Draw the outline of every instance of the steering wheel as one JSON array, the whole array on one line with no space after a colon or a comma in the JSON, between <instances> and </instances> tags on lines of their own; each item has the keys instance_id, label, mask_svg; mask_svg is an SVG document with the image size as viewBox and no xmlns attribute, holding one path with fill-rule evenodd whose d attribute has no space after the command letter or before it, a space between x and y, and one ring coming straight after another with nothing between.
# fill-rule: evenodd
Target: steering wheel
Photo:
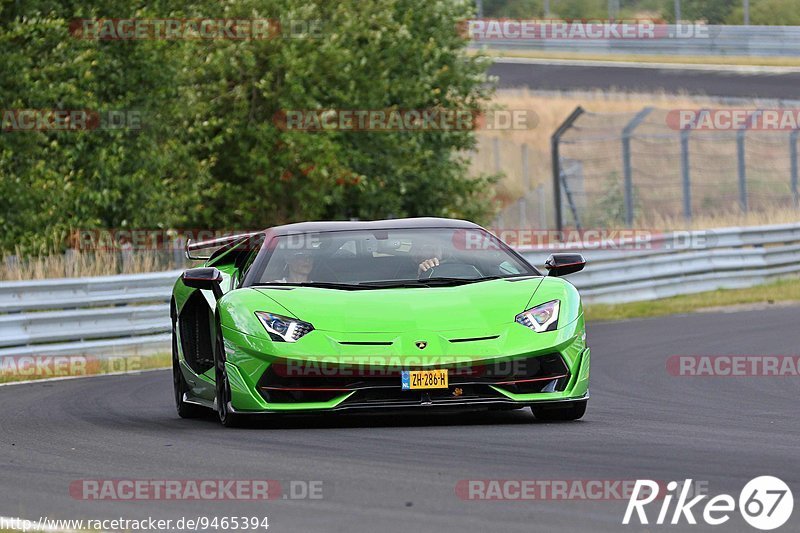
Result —
<instances>
[{"instance_id":1,"label":"steering wheel","mask_svg":"<svg viewBox=\"0 0 800 533\"><path fill-rule=\"evenodd\" d=\"M435 270L439 269L442 265L441 261L438 266L434 266L430 268L426 271L420 273L419 275L419 279L427 279L431 278Z\"/></svg>"},{"instance_id":2,"label":"steering wheel","mask_svg":"<svg viewBox=\"0 0 800 533\"><path fill-rule=\"evenodd\" d=\"M434 273L439 277L459 278L468 279L478 278L482 277L481 272L473 265L465 263L440 262L440 264L431 268L420 275L420 279L429 279L433 277Z\"/></svg>"}]
</instances>

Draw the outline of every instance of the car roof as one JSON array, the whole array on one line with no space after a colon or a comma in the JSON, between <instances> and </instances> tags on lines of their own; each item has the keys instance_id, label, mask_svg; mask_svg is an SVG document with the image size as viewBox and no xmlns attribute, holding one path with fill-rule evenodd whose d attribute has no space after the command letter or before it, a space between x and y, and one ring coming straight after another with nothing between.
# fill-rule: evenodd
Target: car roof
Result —
<instances>
[{"instance_id":1,"label":"car roof","mask_svg":"<svg viewBox=\"0 0 800 533\"><path fill-rule=\"evenodd\" d=\"M355 230L366 230L370 231L379 230L425 228L458 229L482 229L479 225L468 221L456 219L429 217L419 217L415 218L407 218L367 221L318 221L295 223L269 228L264 231L273 235L285 235L303 233L310 233Z\"/></svg>"}]
</instances>

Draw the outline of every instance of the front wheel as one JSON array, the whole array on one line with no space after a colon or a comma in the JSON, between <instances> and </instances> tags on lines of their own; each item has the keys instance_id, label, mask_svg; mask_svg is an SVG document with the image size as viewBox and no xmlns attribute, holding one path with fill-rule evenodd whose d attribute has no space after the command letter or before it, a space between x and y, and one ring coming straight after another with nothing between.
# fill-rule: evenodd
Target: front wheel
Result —
<instances>
[{"instance_id":1,"label":"front wheel","mask_svg":"<svg viewBox=\"0 0 800 533\"><path fill-rule=\"evenodd\" d=\"M588 400L582 400L573 402L567 406L531 406L531 409L536 419L546 421L565 421L578 420L584 416L587 406Z\"/></svg>"},{"instance_id":2,"label":"front wheel","mask_svg":"<svg viewBox=\"0 0 800 533\"><path fill-rule=\"evenodd\" d=\"M216 409L220 423L226 427L234 427L240 424L241 417L230 411L231 391L225 361L224 345L220 333L218 335L214 357L215 367Z\"/></svg>"}]
</instances>

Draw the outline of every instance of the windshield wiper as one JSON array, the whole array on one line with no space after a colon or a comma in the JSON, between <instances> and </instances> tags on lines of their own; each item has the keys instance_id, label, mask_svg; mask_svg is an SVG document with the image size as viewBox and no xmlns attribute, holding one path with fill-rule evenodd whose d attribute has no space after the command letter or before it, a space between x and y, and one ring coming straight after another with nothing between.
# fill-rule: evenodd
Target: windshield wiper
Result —
<instances>
[{"instance_id":1,"label":"windshield wiper","mask_svg":"<svg viewBox=\"0 0 800 533\"><path fill-rule=\"evenodd\" d=\"M423 279L410 279L367 281L352 284L348 283L328 282L282 282L278 281L272 282L262 282L254 284L253 286L260 287L270 286L277 287L310 287L349 290L389 288L423 288L453 286L468 284L497 279L501 279L497 276L489 276L478 278L466 278L438 277Z\"/></svg>"},{"instance_id":2,"label":"windshield wiper","mask_svg":"<svg viewBox=\"0 0 800 533\"><path fill-rule=\"evenodd\" d=\"M422 280L406 279L408 280L390 280L368 281L360 282L358 285L365 288L410 288L425 287L427 286L421 283Z\"/></svg>"},{"instance_id":3,"label":"windshield wiper","mask_svg":"<svg viewBox=\"0 0 800 533\"><path fill-rule=\"evenodd\" d=\"M501 279L497 276L486 276L488 277L472 278L464 278L442 277L434 277L420 280L419 281L428 283L432 282L437 284L440 283L446 284L451 283L468 284L492 280Z\"/></svg>"},{"instance_id":4,"label":"windshield wiper","mask_svg":"<svg viewBox=\"0 0 800 533\"><path fill-rule=\"evenodd\" d=\"M367 281L359 283L358 285L376 288L407 288L432 287L453 286L473 283L496 279L500 279L496 276L490 276L479 278L464 278L438 277L421 279Z\"/></svg>"},{"instance_id":5,"label":"windshield wiper","mask_svg":"<svg viewBox=\"0 0 800 533\"><path fill-rule=\"evenodd\" d=\"M285 286L292 287L310 287L325 288L349 290L362 288L357 284L352 284L332 282L283 282L277 281L275 282L265 282L257 283L253 285L258 287L271 286L281 287Z\"/></svg>"}]
</instances>

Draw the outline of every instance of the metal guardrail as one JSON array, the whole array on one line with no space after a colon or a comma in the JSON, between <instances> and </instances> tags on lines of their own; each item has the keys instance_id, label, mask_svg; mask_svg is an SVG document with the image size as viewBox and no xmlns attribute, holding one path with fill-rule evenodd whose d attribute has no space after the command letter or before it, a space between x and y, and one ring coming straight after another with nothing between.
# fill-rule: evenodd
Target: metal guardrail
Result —
<instances>
[{"instance_id":1,"label":"metal guardrail","mask_svg":"<svg viewBox=\"0 0 800 533\"><path fill-rule=\"evenodd\" d=\"M170 341L169 300L172 288L181 271L171 271L146 274L4 282L0 283L0 356L49 355L95 353L105 355L135 352L139 354L168 351Z\"/></svg>"},{"instance_id":2,"label":"metal guardrail","mask_svg":"<svg viewBox=\"0 0 800 533\"><path fill-rule=\"evenodd\" d=\"M169 302L170 290L181 271L169 271L147 274L121 275L95 277L52 279L28 281L0 282L0 313L23 312L44 309L90 307L147 302Z\"/></svg>"},{"instance_id":3,"label":"metal guardrail","mask_svg":"<svg viewBox=\"0 0 800 533\"><path fill-rule=\"evenodd\" d=\"M704 232L678 232L656 236L631 249L612 241L568 244L561 247L518 248L533 264L541 264L548 254L554 251L581 251L589 261L586 270L568 277L581 291L585 301L612 303L644 300L724 288L737 288L753 286L777 277L800 273L800 223L742 228L730 228ZM168 300L179 271L150 274L0 283L0 356L48 355L93 353L107 355L135 352L142 354L169 351L170 329Z\"/></svg>"},{"instance_id":4,"label":"metal guardrail","mask_svg":"<svg viewBox=\"0 0 800 533\"><path fill-rule=\"evenodd\" d=\"M700 26L700 33L696 30L698 26L684 24L679 27L675 25L660 26L666 31L659 31L654 38L625 39L620 38L602 39L572 38L494 39L474 40L472 47L493 50L530 50L556 52L568 52L605 55L629 54L646 55L728 56L744 56L797 57L800 53L800 26L742 26L716 25Z\"/></svg>"},{"instance_id":5,"label":"metal guardrail","mask_svg":"<svg viewBox=\"0 0 800 533\"><path fill-rule=\"evenodd\" d=\"M726 288L740 288L758 285L778 277L800 273L800 223L688 232L669 233L645 242L637 249L615 248L614 243L605 243L601 249L594 243L565 246L562 250L581 251L587 260L587 270L570 276L569 280L580 290L585 302L618 303L647 300ZM549 249L528 247L519 251L530 261L539 265Z\"/></svg>"},{"instance_id":6,"label":"metal guardrail","mask_svg":"<svg viewBox=\"0 0 800 533\"><path fill-rule=\"evenodd\" d=\"M47 343L72 340L76 337L82 340L100 339L114 337L138 336L163 332L165 317L169 317L169 307L163 305L134 305L112 308L77 309L62 311L30 313L0 316L0 347L7 347L41 343Z\"/></svg>"}]
</instances>

